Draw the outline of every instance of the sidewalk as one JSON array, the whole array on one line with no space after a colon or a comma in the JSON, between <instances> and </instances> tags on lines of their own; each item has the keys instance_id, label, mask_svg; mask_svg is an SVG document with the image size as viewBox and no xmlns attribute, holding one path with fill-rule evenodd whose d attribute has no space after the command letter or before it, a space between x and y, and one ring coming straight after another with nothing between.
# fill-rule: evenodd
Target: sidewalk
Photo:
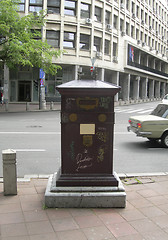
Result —
<instances>
[{"instance_id":1,"label":"sidewalk","mask_svg":"<svg viewBox=\"0 0 168 240\"><path fill-rule=\"evenodd\" d=\"M127 197L127 205L125 209L119 209L115 208L107 209L58 209L46 209L44 203L44 194L48 180L44 178L33 178L29 181L18 182L18 195L14 196L3 196L3 183L0 183L0 240L106 240L168 240L168 175L164 176L143 177L131 178L126 178L122 180L126 189Z\"/></svg>"},{"instance_id":2,"label":"sidewalk","mask_svg":"<svg viewBox=\"0 0 168 240\"><path fill-rule=\"evenodd\" d=\"M39 110L39 104L37 103L28 103L24 102L26 103L10 103L7 105L3 104L2 106L0 103L0 112L17 112L34 111L45 111L60 110L61 108L61 104L57 102L49 103L46 104L46 109L44 110Z\"/></svg>"}]
</instances>

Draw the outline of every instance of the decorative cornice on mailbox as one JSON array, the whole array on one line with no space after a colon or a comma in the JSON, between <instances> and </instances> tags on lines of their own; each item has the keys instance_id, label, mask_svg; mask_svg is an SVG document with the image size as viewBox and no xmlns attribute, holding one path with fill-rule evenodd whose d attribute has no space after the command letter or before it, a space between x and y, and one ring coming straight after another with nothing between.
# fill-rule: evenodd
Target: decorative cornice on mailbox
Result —
<instances>
[{"instance_id":1,"label":"decorative cornice on mailbox","mask_svg":"<svg viewBox=\"0 0 168 240\"><path fill-rule=\"evenodd\" d=\"M57 90L61 93L67 94L65 93L67 92L71 92L75 91L75 95L79 95L83 94L86 95L86 90L88 95L89 94L91 94L94 89L94 93L101 94L106 93L104 94L114 95L120 91L121 87L117 86L117 85L102 81L98 80L72 80L72 81L62 84L56 87ZM78 92L76 91L78 88Z\"/></svg>"}]
</instances>

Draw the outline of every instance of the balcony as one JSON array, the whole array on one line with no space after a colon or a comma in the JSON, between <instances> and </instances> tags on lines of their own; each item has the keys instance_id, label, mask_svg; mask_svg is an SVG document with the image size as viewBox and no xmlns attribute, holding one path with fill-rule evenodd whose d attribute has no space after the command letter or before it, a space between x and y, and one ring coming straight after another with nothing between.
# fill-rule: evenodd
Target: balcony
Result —
<instances>
[{"instance_id":1,"label":"balcony","mask_svg":"<svg viewBox=\"0 0 168 240\"><path fill-rule=\"evenodd\" d=\"M145 66L135 62L132 62L128 60L127 64L130 66L132 66L143 70L148 71L148 72L157 74L163 76L168 77L168 74L158 70Z\"/></svg>"}]
</instances>

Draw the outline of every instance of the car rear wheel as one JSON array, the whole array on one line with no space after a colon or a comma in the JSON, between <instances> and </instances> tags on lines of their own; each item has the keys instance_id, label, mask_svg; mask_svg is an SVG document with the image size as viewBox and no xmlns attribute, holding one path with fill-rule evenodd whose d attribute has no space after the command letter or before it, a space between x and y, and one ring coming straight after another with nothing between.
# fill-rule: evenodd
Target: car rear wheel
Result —
<instances>
[{"instance_id":1,"label":"car rear wheel","mask_svg":"<svg viewBox=\"0 0 168 240\"><path fill-rule=\"evenodd\" d=\"M168 148L168 132L167 132L165 133L164 133L161 139L161 142L164 147Z\"/></svg>"}]
</instances>

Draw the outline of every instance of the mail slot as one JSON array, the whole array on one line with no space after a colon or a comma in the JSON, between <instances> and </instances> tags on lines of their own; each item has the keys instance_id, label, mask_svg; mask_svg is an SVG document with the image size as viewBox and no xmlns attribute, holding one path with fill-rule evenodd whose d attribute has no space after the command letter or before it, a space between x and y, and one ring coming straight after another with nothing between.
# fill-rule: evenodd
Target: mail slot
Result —
<instances>
[{"instance_id":1,"label":"mail slot","mask_svg":"<svg viewBox=\"0 0 168 240\"><path fill-rule=\"evenodd\" d=\"M113 166L113 144L114 122L114 96L120 89L120 87L109 83L96 80L75 80L70 82L57 86L57 90L61 93L61 166L58 174L57 175L56 186L118 186L118 182L114 175Z\"/></svg>"}]
</instances>

